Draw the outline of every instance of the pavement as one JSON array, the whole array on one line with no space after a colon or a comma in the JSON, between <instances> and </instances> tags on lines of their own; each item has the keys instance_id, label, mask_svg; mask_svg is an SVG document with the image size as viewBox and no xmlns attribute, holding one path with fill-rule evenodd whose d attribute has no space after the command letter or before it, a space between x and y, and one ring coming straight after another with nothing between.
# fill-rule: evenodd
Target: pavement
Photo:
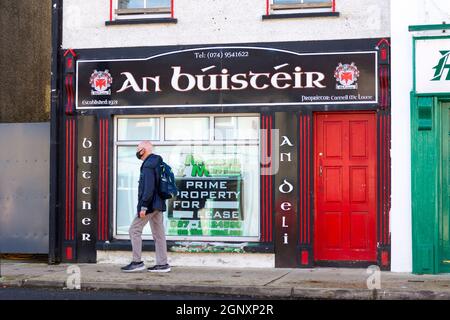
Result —
<instances>
[{"instance_id":1,"label":"pavement","mask_svg":"<svg viewBox=\"0 0 450 320\"><path fill-rule=\"evenodd\" d=\"M1 270L0 287L9 288L47 288L62 289L79 284L82 290L126 290L161 293L225 295L237 297L241 296L268 299L296 299L391 300L450 300L450 274L438 275L416 275L405 273L382 272L378 274L366 269L326 268L304 269L245 268L173 267L170 273L158 274L145 272L135 273L121 273L119 265L106 264L50 265L39 263L19 263L15 261L2 261Z\"/></svg>"}]
</instances>

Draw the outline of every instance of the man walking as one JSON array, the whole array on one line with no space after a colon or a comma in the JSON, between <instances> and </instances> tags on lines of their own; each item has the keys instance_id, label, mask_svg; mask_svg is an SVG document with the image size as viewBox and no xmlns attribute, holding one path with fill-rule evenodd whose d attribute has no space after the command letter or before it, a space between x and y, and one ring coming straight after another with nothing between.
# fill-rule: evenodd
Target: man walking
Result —
<instances>
[{"instance_id":1,"label":"man walking","mask_svg":"<svg viewBox=\"0 0 450 320\"><path fill-rule=\"evenodd\" d=\"M138 191L138 196L137 215L130 226L129 233L131 239L133 255L133 261L128 265L121 268L123 272L136 272L145 270L145 266L141 258L142 252L142 230L149 221L155 245L155 253L156 265L147 269L150 272L170 272L171 268L167 262L167 248L163 218L163 213L166 209L165 202L158 193L158 188L160 176L159 172L162 159L159 155L153 154L153 144L149 141L143 141L138 145L136 154L137 158L143 161L140 170L140 175Z\"/></svg>"}]
</instances>

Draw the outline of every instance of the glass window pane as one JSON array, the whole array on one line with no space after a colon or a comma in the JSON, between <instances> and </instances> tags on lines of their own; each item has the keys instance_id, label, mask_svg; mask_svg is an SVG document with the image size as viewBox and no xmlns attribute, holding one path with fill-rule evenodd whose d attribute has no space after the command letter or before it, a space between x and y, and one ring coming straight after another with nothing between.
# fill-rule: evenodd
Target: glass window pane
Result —
<instances>
[{"instance_id":1,"label":"glass window pane","mask_svg":"<svg viewBox=\"0 0 450 320\"><path fill-rule=\"evenodd\" d=\"M170 141L181 141L204 140L209 140L209 129L210 131L209 118L207 117L203 117L199 118L165 118L165 140Z\"/></svg>"},{"instance_id":2,"label":"glass window pane","mask_svg":"<svg viewBox=\"0 0 450 320\"><path fill-rule=\"evenodd\" d=\"M257 140L259 136L259 117L215 117L215 140Z\"/></svg>"},{"instance_id":3,"label":"glass window pane","mask_svg":"<svg viewBox=\"0 0 450 320\"><path fill-rule=\"evenodd\" d=\"M119 146L117 150L117 168L116 185L117 205L116 210L117 214L116 231L117 235L128 235L128 231L132 221L137 216L137 209L138 183L140 172L140 168L141 162L135 157L136 147L134 146Z\"/></svg>"},{"instance_id":4,"label":"glass window pane","mask_svg":"<svg viewBox=\"0 0 450 320\"><path fill-rule=\"evenodd\" d=\"M134 119L118 119L118 141L131 140L135 141L150 140L159 140L159 134L160 130L159 123L159 119L155 118L138 118Z\"/></svg>"},{"instance_id":5,"label":"glass window pane","mask_svg":"<svg viewBox=\"0 0 450 320\"><path fill-rule=\"evenodd\" d=\"M167 235L181 237L255 237L259 237L259 176L259 146L239 146L235 145L217 146L193 145L195 146L155 146L155 153L160 154L163 158L172 168L176 176L179 193L176 199L168 201L168 209L164 214L164 222ZM135 156L135 147L131 146L118 147L117 200L117 235L128 235L128 229L137 212L137 189L139 174L140 163ZM147 225L144 230L144 235L150 235L150 229Z\"/></svg>"},{"instance_id":6,"label":"glass window pane","mask_svg":"<svg viewBox=\"0 0 450 320\"><path fill-rule=\"evenodd\" d=\"M141 8L145 8L145 0L119 0L118 7L120 9L130 9Z\"/></svg>"},{"instance_id":7,"label":"glass window pane","mask_svg":"<svg viewBox=\"0 0 450 320\"><path fill-rule=\"evenodd\" d=\"M276 4L293 4L310 3L330 3L333 1L329 0L273 0L273 3Z\"/></svg>"},{"instance_id":8,"label":"glass window pane","mask_svg":"<svg viewBox=\"0 0 450 320\"><path fill-rule=\"evenodd\" d=\"M167 8L171 6L171 1L169 0L146 0L147 6L147 8Z\"/></svg>"}]
</instances>

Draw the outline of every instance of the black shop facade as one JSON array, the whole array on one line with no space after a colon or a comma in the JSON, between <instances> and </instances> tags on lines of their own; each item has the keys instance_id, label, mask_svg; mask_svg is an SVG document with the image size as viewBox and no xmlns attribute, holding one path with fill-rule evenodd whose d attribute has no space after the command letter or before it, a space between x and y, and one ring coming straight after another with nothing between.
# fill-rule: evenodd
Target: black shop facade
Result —
<instances>
[{"instance_id":1,"label":"black shop facade","mask_svg":"<svg viewBox=\"0 0 450 320\"><path fill-rule=\"evenodd\" d=\"M390 108L389 43L385 38L329 41L125 48L69 49L62 51L61 91L57 121L59 149L58 188L58 234L55 246L61 261L71 263L96 263L98 251L131 251L128 229L135 216L140 163L135 154L136 145L143 140L152 141L155 151L173 168L179 191L177 197L168 201L164 216L169 252L197 253L274 254L274 267L357 266L377 264L386 269L390 264L389 205L390 191ZM144 229L144 250L154 250L150 227Z\"/></svg>"}]
</instances>

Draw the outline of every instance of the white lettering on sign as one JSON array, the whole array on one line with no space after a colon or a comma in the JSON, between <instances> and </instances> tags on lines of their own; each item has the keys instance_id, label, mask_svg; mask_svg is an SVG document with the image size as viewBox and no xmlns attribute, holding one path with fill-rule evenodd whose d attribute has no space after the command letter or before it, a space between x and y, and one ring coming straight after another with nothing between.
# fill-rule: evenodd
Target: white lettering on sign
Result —
<instances>
[{"instance_id":1,"label":"white lettering on sign","mask_svg":"<svg viewBox=\"0 0 450 320\"><path fill-rule=\"evenodd\" d=\"M287 228L288 226L286 223L286 218L284 215L282 218L282 227Z\"/></svg>"},{"instance_id":2,"label":"white lettering on sign","mask_svg":"<svg viewBox=\"0 0 450 320\"><path fill-rule=\"evenodd\" d=\"M292 207L292 204L289 202L283 202L280 206L280 208L284 211L290 211Z\"/></svg>"},{"instance_id":3,"label":"white lettering on sign","mask_svg":"<svg viewBox=\"0 0 450 320\"><path fill-rule=\"evenodd\" d=\"M323 83L325 76L322 72L303 72L301 67L295 67L293 73L283 72L278 72L272 73L268 72L258 73L251 70L245 73L231 74L227 68L220 69L215 65L211 65L200 70L202 74L192 74L183 72L181 66L172 66L173 73L171 79L171 87L175 90L181 92L188 92L196 89L203 92L210 91L234 91L247 89L249 87L258 90L265 90L271 87L279 90L283 90L291 88L299 89L308 88L318 88L322 89L327 87ZM123 72L120 74L126 78L117 93L125 92L130 89L136 92L161 92L160 82L161 82L160 76L148 77L143 77L137 81L132 73L128 72ZM290 64L283 64L273 68L276 71ZM205 73L211 70L216 70L215 73ZM152 89L149 88L149 82L152 82Z\"/></svg>"},{"instance_id":4,"label":"white lettering on sign","mask_svg":"<svg viewBox=\"0 0 450 320\"><path fill-rule=\"evenodd\" d=\"M83 158L82 162L85 164L91 164L93 163L92 156L83 156Z\"/></svg>"},{"instance_id":5,"label":"white lettering on sign","mask_svg":"<svg viewBox=\"0 0 450 320\"><path fill-rule=\"evenodd\" d=\"M81 212L78 213L80 225L79 236L82 242L92 242L92 234L85 229L91 225L93 220L89 217L93 210L92 205L94 199L92 198L93 178L92 168L95 154L94 145L94 140L90 137L80 137L79 144L80 144L79 149L81 160L78 171L80 186L79 186L81 193L78 200L82 205L77 207Z\"/></svg>"},{"instance_id":6,"label":"white lettering on sign","mask_svg":"<svg viewBox=\"0 0 450 320\"><path fill-rule=\"evenodd\" d=\"M284 162L284 156L287 156L288 159L287 162L292 162L291 155L291 153L281 153L281 162Z\"/></svg>"},{"instance_id":7,"label":"white lettering on sign","mask_svg":"<svg viewBox=\"0 0 450 320\"><path fill-rule=\"evenodd\" d=\"M82 175L83 179L84 179L88 180L92 178L91 177L92 172L90 171L82 171Z\"/></svg>"},{"instance_id":8,"label":"white lettering on sign","mask_svg":"<svg viewBox=\"0 0 450 320\"><path fill-rule=\"evenodd\" d=\"M291 147L295 147L294 146L290 140L287 136L283 136L283 140L280 146L281 147L287 145Z\"/></svg>"},{"instance_id":9,"label":"white lettering on sign","mask_svg":"<svg viewBox=\"0 0 450 320\"><path fill-rule=\"evenodd\" d=\"M148 87L149 86L148 82L150 81L152 82L154 87L153 91L156 92L161 92L160 85L160 76L152 77L144 77L141 79L142 83L142 87L139 87L139 85L134 77L131 73L127 72L124 72L120 74L126 77L126 78L120 90L117 91L118 93L123 92L131 88L132 89L136 92L148 92L150 91Z\"/></svg>"},{"instance_id":10,"label":"white lettering on sign","mask_svg":"<svg viewBox=\"0 0 450 320\"><path fill-rule=\"evenodd\" d=\"M283 237L283 242L286 246L288 243L288 235L286 232Z\"/></svg>"},{"instance_id":11,"label":"white lettering on sign","mask_svg":"<svg viewBox=\"0 0 450 320\"><path fill-rule=\"evenodd\" d=\"M84 149L88 149L92 147L92 141L86 138L84 138L82 144L82 145Z\"/></svg>"},{"instance_id":12,"label":"white lettering on sign","mask_svg":"<svg viewBox=\"0 0 450 320\"><path fill-rule=\"evenodd\" d=\"M86 233L82 233L82 241L86 241L90 242L91 240L91 235Z\"/></svg>"},{"instance_id":13,"label":"white lettering on sign","mask_svg":"<svg viewBox=\"0 0 450 320\"><path fill-rule=\"evenodd\" d=\"M82 210L92 210L91 205L91 203L83 200L82 205Z\"/></svg>"},{"instance_id":14,"label":"white lettering on sign","mask_svg":"<svg viewBox=\"0 0 450 320\"><path fill-rule=\"evenodd\" d=\"M284 183L279 187L279 191L284 194L288 194L292 192L294 188L292 184L290 183L285 179L284 178Z\"/></svg>"}]
</instances>

